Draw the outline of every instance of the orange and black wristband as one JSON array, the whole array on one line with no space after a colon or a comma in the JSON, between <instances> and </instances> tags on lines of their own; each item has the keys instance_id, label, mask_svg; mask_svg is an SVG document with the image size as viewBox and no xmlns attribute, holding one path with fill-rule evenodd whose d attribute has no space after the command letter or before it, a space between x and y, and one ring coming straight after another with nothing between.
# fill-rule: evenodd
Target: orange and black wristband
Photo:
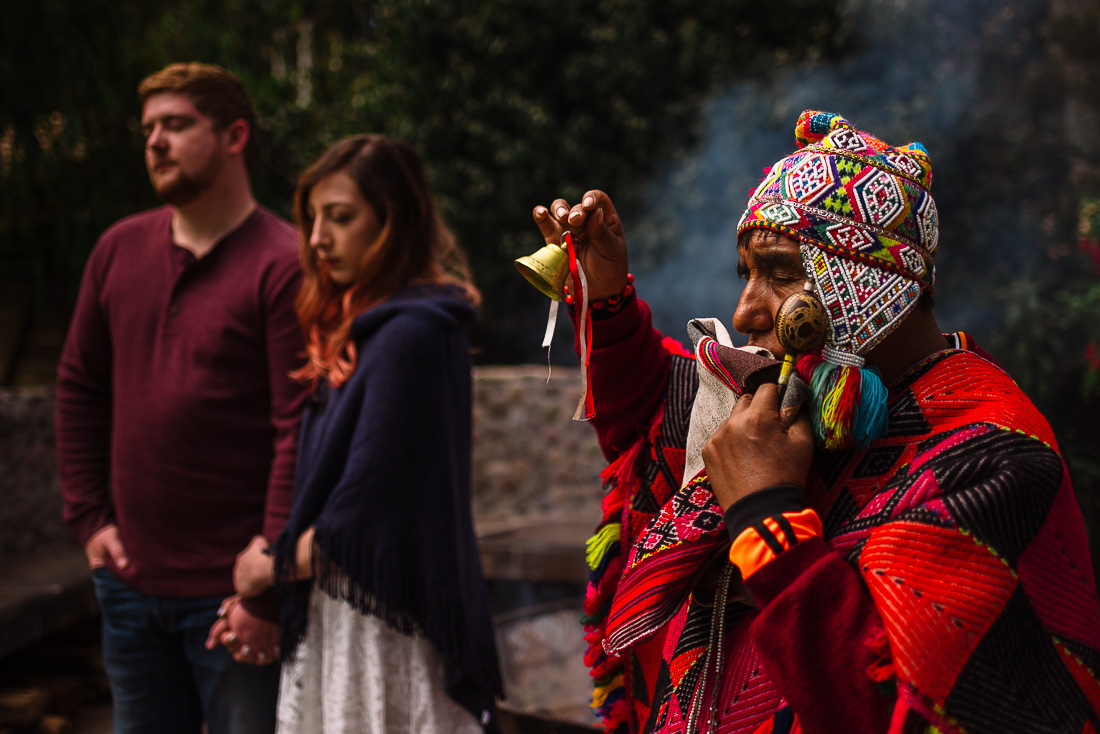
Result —
<instances>
[{"instance_id":1,"label":"orange and black wristband","mask_svg":"<svg viewBox=\"0 0 1100 734\"><path fill-rule=\"evenodd\" d=\"M803 488L790 484L782 484L753 493L730 506L725 513L725 521L732 543L729 555L730 561L739 567L744 580L769 562L801 541L822 535L822 526L815 510L805 508Z\"/></svg>"}]
</instances>

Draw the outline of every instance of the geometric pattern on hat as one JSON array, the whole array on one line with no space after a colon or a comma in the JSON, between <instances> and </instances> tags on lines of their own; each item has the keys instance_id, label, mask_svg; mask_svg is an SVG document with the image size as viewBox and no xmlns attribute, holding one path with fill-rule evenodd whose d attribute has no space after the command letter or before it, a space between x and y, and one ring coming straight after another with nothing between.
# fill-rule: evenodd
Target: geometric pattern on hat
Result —
<instances>
[{"instance_id":1,"label":"geometric pattern on hat","mask_svg":"<svg viewBox=\"0 0 1100 734\"><path fill-rule=\"evenodd\" d=\"M802 244L801 249L806 274L817 284L817 292L825 308L829 323L828 343L836 349L853 354L865 354L878 344L907 313L909 305L919 298L921 289L915 281L893 275L858 261L829 256L824 251Z\"/></svg>"},{"instance_id":2,"label":"geometric pattern on hat","mask_svg":"<svg viewBox=\"0 0 1100 734\"><path fill-rule=\"evenodd\" d=\"M918 212L918 222L921 228L921 239L925 244L925 250L934 257L938 244L938 214L935 203L930 195L922 203Z\"/></svg>"},{"instance_id":3,"label":"geometric pattern on hat","mask_svg":"<svg viewBox=\"0 0 1100 734\"><path fill-rule=\"evenodd\" d=\"M853 202L858 206L861 220L873 225L889 228L898 220L908 213L908 204L903 190L895 178L886 172L868 167L863 171L859 180L851 184Z\"/></svg>"},{"instance_id":4,"label":"geometric pattern on hat","mask_svg":"<svg viewBox=\"0 0 1100 734\"><path fill-rule=\"evenodd\" d=\"M929 191L932 175L929 154L919 142L895 148L853 126L847 119L833 113L806 111L800 116L794 133L800 149L773 165L750 198L738 226L738 234L753 228L769 229L800 241L807 275L815 280L833 326L827 342L832 348L861 355L867 353L903 320L923 291L932 291L935 271L933 257L938 245L938 212Z\"/></svg>"}]
</instances>

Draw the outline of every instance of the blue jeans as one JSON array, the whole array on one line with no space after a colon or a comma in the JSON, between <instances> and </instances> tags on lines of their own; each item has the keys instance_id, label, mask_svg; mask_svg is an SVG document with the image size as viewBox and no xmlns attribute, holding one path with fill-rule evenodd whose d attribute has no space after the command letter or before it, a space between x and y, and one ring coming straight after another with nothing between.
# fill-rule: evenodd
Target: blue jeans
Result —
<instances>
[{"instance_id":1,"label":"blue jeans","mask_svg":"<svg viewBox=\"0 0 1100 734\"><path fill-rule=\"evenodd\" d=\"M103 657L113 693L115 734L198 734L205 720L209 734L271 734L274 730L279 674L278 663L261 667L236 663L224 647L206 650L204 644L222 600L218 598L172 598L148 596L129 587L105 569L95 569L93 578L103 620Z\"/></svg>"}]
</instances>

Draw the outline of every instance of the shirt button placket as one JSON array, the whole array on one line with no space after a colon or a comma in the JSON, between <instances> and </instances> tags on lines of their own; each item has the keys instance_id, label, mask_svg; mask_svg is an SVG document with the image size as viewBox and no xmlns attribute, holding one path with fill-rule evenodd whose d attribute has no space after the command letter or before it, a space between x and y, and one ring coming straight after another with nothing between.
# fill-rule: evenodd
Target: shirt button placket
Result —
<instances>
[{"instance_id":1,"label":"shirt button placket","mask_svg":"<svg viewBox=\"0 0 1100 734\"><path fill-rule=\"evenodd\" d=\"M179 306L173 301L169 301L163 324L163 334L164 338L170 339L174 338L178 329L177 324L177 317L179 313Z\"/></svg>"},{"instance_id":2,"label":"shirt button placket","mask_svg":"<svg viewBox=\"0 0 1100 734\"><path fill-rule=\"evenodd\" d=\"M174 259L173 268L173 280L164 321L163 335L167 338L173 338L178 330L177 320L180 310L178 303L185 279L188 272L195 260L191 253L181 248L175 248L173 252Z\"/></svg>"}]
</instances>

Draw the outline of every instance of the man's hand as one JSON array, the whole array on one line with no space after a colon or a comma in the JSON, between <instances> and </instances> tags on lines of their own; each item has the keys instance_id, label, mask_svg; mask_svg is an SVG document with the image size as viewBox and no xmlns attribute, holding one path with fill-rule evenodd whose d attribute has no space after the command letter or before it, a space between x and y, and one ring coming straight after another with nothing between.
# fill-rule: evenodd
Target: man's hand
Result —
<instances>
[{"instance_id":1,"label":"man's hand","mask_svg":"<svg viewBox=\"0 0 1100 734\"><path fill-rule=\"evenodd\" d=\"M212 626L205 644L207 649L213 649L219 644L224 645L237 662L259 665L265 665L278 661L278 624L261 619L250 614L240 603L240 597L235 595L224 600L218 618Z\"/></svg>"},{"instance_id":2,"label":"man's hand","mask_svg":"<svg viewBox=\"0 0 1100 734\"><path fill-rule=\"evenodd\" d=\"M97 569L105 566L110 559L119 570L124 570L128 567L129 562L121 542L117 524L108 524L93 534L84 546L84 551L86 555L91 569Z\"/></svg>"},{"instance_id":3,"label":"man's hand","mask_svg":"<svg viewBox=\"0 0 1100 734\"><path fill-rule=\"evenodd\" d=\"M713 492L724 511L740 499L753 493L780 484L791 484L803 487L813 458L812 430L807 416L801 412L789 426L778 413L778 390L775 384L765 383L753 394L745 394L735 404L730 415L703 447L702 455Z\"/></svg>"},{"instance_id":4,"label":"man's hand","mask_svg":"<svg viewBox=\"0 0 1100 734\"><path fill-rule=\"evenodd\" d=\"M251 598L257 596L273 585L273 558L264 552L271 546L263 535L255 535L245 549L237 555L233 571L234 585L236 591L242 598Z\"/></svg>"},{"instance_id":5,"label":"man's hand","mask_svg":"<svg viewBox=\"0 0 1100 734\"><path fill-rule=\"evenodd\" d=\"M618 295L627 284L628 262L626 243L622 223L610 198L603 191L591 190L583 195L581 203L572 207L563 199L557 199L547 208L540 205L533 210L533 217L547 244L561 244L564 231L570 230L578 259L586 274L590 300L602 299ZM577 292L575 283L571 288L573 293Z\"/></svg>"}]
</instances>

